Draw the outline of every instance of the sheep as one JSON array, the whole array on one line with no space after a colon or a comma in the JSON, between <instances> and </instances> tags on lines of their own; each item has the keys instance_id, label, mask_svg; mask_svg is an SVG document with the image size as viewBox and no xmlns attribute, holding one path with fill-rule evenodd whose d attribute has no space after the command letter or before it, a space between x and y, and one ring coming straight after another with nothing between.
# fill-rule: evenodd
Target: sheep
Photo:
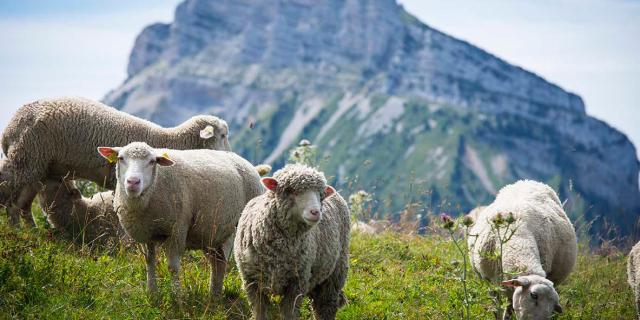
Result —
<instances>
[{"instance_id":1,"label":"sheep","mask_svg":"<svg viewBox=\"0 0 640 320\"><path fill-rule=\"evenodd\" d=\"M232 152L209 150L183 150L155 149L143 142L135 142L123 147L98 147L100 154L107 159L117 159L116 166L117 185L115 190L114 207L125 232L135 241L146 245L147 285L150 293L155 294L157 290L155 270L156 264L156 244L163 244L167 253L169 269L171 273L174 292L180 291L179 277L180 259L185 249L202 249L208 257L211 267L210 291L214 296L221 293L227 260L229 256L237 223L244 206L248 201L264 192L257 170L246 160Z\"/></svg>"},{"instance_id":2,"label":"sheep","mask_svg":"<svg viewBox=\"0 0 640 320\"><path fill-rule=\"evenodd\" d=\"M281 295L280 311L284 319L295 319L299 317L299 310L303 295L309 295L316 319L334 319L338 309L346 300L342 291L348 273L349 235L349 210L346 202L331 186L327 186L325 176L313 168L298 164L289 164L275 173L272 178L263 178L262 182L269 191L249 202L245 208L239 221L234 244L235 260L256 319L265 319L270 295Z\"/></svg>"},{"instance_id":3,"label":"sheep","mask_svg":"<svg viewBox=\"0 0 640 320\"><path fill-rule=\"evenodd\" d=\"M55 180L48 180L38 193L38 201L43 212L47 215L47 219L54 229L61 230L66 237L84 243L104 242L108 239L118 239L123 238L124 232L120 226L113 204L113 191L98 192L89 198L83 197L73 181L69 180L62 182Z\"/></svg>"},{"instance_id":4,"label":"sheep","mask_svg":"<svg viewBox=\"0 0 640 320\"><path fill-rule=\"evenodd\" d=\"M559 303L559 297L554 287L568 277L575 264L577 253L577 240L573 226L563 209L562 205L553 189L543 183L527 180L522 180L503 187L492 204L474 213L478 217L470 230L470 236L468 240L470 261L481 277L493 282L498 282L502 279L501 269L508 274L515 274L519 276L500 283L513 291L509 308L505 311L504 318L509 319L514 310L519 319L547 319L555 312L561 313L562 309ZM507 224L513 235L503 246L502 264L501 268L494 256L500 244L496 232L496 224L505 220L511 220L511 224ZM501 234L506 232L503 225ZM509 218L512 214L515 222Z\"/></svg>"},{"instance_id":5,"label":"sheep","mask_svg":"<svg viewBox=\"0 0 640 320\"><path fill-rule=\"evenodd\" d=\"M638 319L640 319L640 242L638 242L632 249L629 254L627 268L628 278L628 282L634 292L636 301L636 307Z\"/></svg>"},{"instance_id":6,"label":"sheep","mask_svg":"<svg viewBox=\"0 0 640 320\"><path fill-rule=\"evenodd\" d=\"M361 221L356 221L351 224L351 231L358 233L371 235L380 234L387 230L391 229L391 222L386 220L377 220L371 219L367 222Z\"/></svg>"},{"instance_id":7,"label":"sheep","mask_svg":"<svg viewBox=\"0 0 640 320\"><path fill-rule=\"evenodd\" d=\"M228 139L228 125L222 120L213 116L196 116L173 128L164 128L145 120L127 114L97 102L82 98L56 98L37 101L23 106L16 112L3 132L1 144L8 161L0 176L0 180L5 182L0 189L0 203L7 205L10 221L15 222L17 218L21 214L27 224L34 225L29 209L36 193L27 187L48 178L59 178L69 175L69 179L82 178L93 181L106 188L111 189L115 188L115 177L112 171L113 163L105 163L94 151L96 147L103 145L125 145L135 140L144 141L153 146L177 149L205 149L230 150Z\"/></svg>"}]
</instances>

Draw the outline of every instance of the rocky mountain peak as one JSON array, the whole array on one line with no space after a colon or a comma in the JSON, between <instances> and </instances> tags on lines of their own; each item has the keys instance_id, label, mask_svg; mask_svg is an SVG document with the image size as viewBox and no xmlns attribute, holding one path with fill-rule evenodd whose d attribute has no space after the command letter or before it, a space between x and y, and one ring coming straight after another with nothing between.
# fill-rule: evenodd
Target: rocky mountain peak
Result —
<instances>
[{"instance_id":1,"label":"rocky mountain peak","mask_svg":"<svg viewBox=\"0 0 640 320\"><path fill-rule=\"evenodd\" d=\"M253 161L282 165L289 149L303 137L316 143L327 159L322 168L340 185L357 175L362 188L371 189L381 198L392 197L405 200L390 201L390 214L396 214L409 200L441 206L444 198L465 210L490 200L498 188L519 178L532 178L552 184L566 198L575 192L581 195L589 219L605 214L617 221L625 221L626 233L640 210L639 166L634 147L624 135L602 122L588 116L581 98L520 67L512 65L479 48L434 29L417 20L393 0L256 0L220 1L186 0L177 7L174 21L169 24L154 24L144 29L136 40L128 65L129 79L105 97L105 102L130 113L167 125L173 125L194 114L211 113L225 118L231 124L234 150ZM406 190L405 184L432 190L430 198L423 194L405 195L417 189ZM398 181L381 184L392 176Z\"/></svg>"}]
</instances>

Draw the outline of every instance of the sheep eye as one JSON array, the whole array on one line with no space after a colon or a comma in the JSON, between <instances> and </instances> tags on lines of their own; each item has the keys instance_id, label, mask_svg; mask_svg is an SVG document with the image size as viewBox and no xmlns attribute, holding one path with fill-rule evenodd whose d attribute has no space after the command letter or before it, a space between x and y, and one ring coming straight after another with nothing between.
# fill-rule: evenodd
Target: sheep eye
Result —
<instances>
[{"instance_id":1,"label":"sheep eye","mask_svg":"<svg viewBox=\"0 0 640 320\"><path fill-rule=\"evenodd\" d=\"M226 137L226 134L222 134L221 137L224 138Z\"/></svg>"},{"instance_id":2,"label":"sheep eye","mask_svg":"<svg viewBox=\"0 0 640 320\"><path fill-rule=\"evenodd\" d=\"M155 161L157 160L153 159L149 161L149 164L154 164L157 162Z\"/></svg>"},{"instance_id":3,"label":"sheep eye","mask_svg":"<svg viewBox=\"0 0 640 320\"><path fill-rule=\"evenodd\" d=\"M532 299L537 300L538 298L538 294L534 292L530 292L530 295Z\"/></svg>"},{"instance_id":4,"label":"sheep eye","mask_svg":"<svg viewBox=\"0 0 640 320\"><path fill-rule=\"evenodd\" d=\"M122 156L118 156L118 160L122 161L123 159L124 161L124 157Z\"/></svg>"}]
</instances>

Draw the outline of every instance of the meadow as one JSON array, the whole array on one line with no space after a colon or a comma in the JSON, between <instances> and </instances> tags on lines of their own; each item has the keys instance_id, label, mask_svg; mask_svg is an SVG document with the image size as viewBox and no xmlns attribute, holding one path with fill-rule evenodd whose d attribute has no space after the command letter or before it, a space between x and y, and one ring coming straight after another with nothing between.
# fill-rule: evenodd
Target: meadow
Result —
<instances>
[{"instance_id":1,"label":"meadow","mask_svg":"<svg viewBox=\"0 0 640 320\"><path fill-rule=\"evenodd\" d=\"M208 265L200 252L191 252L184 256L181 274L182 290L179 301L172 299L166 262L161 254L159 269L160 296L152 300L145 291L145 267L141 247L134 245L114 244L106 246L79 245L61 239L54 230L46 228L43 218L37 219L41 228L16 230L7 225L6 216L3 211L0 220L0 318L51 319L250 319L250 309L237 271L232 261L225 282L224 296L220 298L208 298ZM348 302L338 313L338 319L462 319L464 315L464 296L460 274L462 258L447 233L435 227L428 229L425 235L412 235L389 231L379 235L352 234L351 242L350 271L345 291ZM560 285L558 289L565 312L555 319L633 319L635 315L632 293L626 282L626 254L613 247L591 248L582 241L576 268L566 283ZM468 293L471 319L493 319L494 304L488 293L491 287L468 268ZM302 319L312 318L307 300L302 311ZM34 205L34 216L42 217L38 207Z\"/></svg>"}]
</instances>

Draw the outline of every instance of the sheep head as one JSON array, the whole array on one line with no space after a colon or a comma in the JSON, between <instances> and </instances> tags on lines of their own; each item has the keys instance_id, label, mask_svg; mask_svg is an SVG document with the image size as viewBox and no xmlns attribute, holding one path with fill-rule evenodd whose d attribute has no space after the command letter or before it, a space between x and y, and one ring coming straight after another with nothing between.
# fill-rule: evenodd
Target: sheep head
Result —
<instances>
[{"instance_id":1,"label":"sheep head","mask_svg":"<svg viewBox=\"0 0 640 320\"><path fill-rule=\"evenodd\" d=\"M308 226L312 226L318 223L322 218L322 200L336 192L333 187L326 185L326 179L322 173L312 168L302 165L287 165L282 169L277 171L272 178L263 178L262 182L265 187L273 193L278 201L284 203L288 203L284 217L286 219L291 219L297 222L301 222Z\"/></svg>"},{"instance_id":2,"label":"sheep head","mask_svg":"<svg viewBox=\"0 0 640 320\"><path fill-rule=\"evenodd\" d=\"M134 142L122 148L114 147L99 147L98 152L108 161L116 163L116 174L118 182L118 186L124 190L128 197L137 198L150 186L155 182L158 166L171 166L175 163L170 159L166 153L161 154L155 149L142 142Z\"/></svg>"},{"instance_id":3,"label":"sheep head","mask_svg":"<svg viewBox=\"0 0 640 320\"><path fill-rule=\"evenodd\" d=\"M518 319L528 319L535 320L550 319L554 312L562 313L562 308L559 303L559 297L551 281L539 275L525 275L500 283L504 286L514 288L513 299L513 307Z\"/></svg>"}]
</instances>

